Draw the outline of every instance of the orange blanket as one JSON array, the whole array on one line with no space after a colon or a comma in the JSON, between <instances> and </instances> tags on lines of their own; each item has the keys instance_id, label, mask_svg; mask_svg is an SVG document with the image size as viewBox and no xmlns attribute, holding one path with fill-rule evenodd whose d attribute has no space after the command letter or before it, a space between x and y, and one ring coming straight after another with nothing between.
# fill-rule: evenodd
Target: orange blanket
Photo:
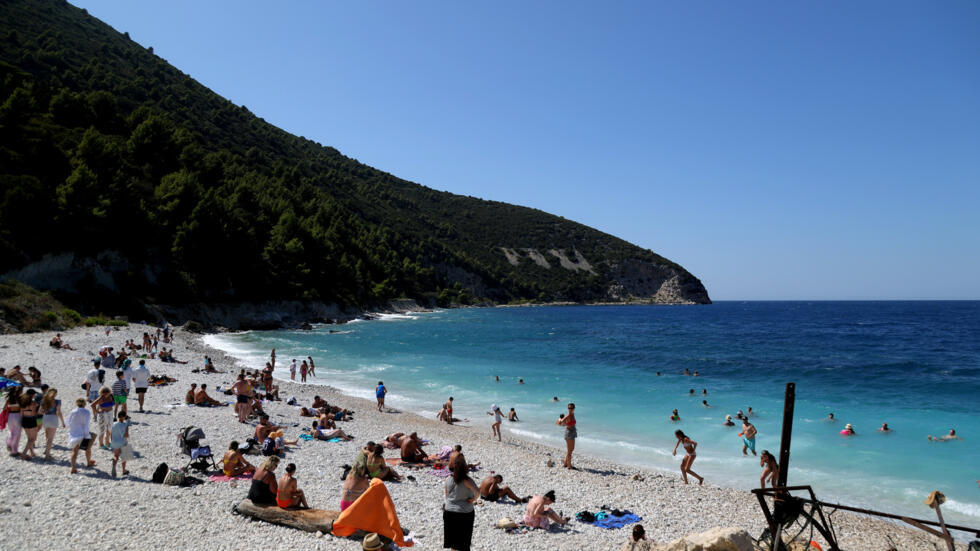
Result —
<instances>
[{"instance_id":1,"label":"orange blanket","mask_svg":"<svg viewBox=\"0 0 980 551\"><path fill-rule=\"evenodd\" d=\"M414 542L406 542L397 515L394 504L383 482L377 479L372 479L369 488L351 506L344 510L333 524L332 534L341 537L349 536L358 530L377 533L392 540L400 547L411 547Z\"/></svg>"}]
</instances>

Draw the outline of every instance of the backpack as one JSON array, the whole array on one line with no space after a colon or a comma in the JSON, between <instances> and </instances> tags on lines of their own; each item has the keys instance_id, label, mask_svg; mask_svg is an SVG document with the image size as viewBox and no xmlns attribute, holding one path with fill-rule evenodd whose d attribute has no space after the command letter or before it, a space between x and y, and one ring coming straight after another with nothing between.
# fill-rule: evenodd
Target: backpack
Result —
<instances>
[{"instance_id":1,"label":"backpack","mask_svg":"<svg viewBox=\"0 0 980 551\"><path fill-rule=\"evenodd\" d=\"M155 483L162 484L166 478L166 477L169 472L169 466L165 463L160 463L154 472L151 480Z\"/></svg>"},{"instance_id":2,"label":"backpack","mask_svg":"<svg viewBox=\"0 0 980 551\"><path fill-rule=\"evenodd\" d=\"M267 456L276 455L276 449L275 440L271 438L266 438L262 445L262 455Z\"/></svg>"}]
</instances>

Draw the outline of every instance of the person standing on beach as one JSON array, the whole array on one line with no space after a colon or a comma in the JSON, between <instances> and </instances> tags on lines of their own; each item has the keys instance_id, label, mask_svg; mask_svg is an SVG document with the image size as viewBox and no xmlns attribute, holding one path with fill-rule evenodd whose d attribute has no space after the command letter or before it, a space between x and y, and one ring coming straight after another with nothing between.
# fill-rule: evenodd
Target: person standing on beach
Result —
<instances>
[{"instance_id":1,"label":"person standing on beach","mask_svg":"<svg viewBox=\"0 0 980 551\"><path fill-rule=\"evenodd\" d=\"M114 479L117 475L117 464L120 460L124 447L128 446L129 430L130 425L126 411L120 411L117 416L117 421L112 425L111 432L111 441L110 445L113 452L111 475ZM127 461L122 458L121 463L123 476L130 474L126 468Z\"/></svg>"},{"instance_id":2,"label":"person standing on beach","mask_svg":"<svg viewBox=\"0 0 980 551\"><path fill-rule=\"evenodd\" d=\"M769 480L772 487L775 488L779 474L779 467L775 457L767 450L763 450L760 459L760 466L764 468L760 480L761 488L766 488L766 481Z\"/></svg>"},{"instance_id":3,"label":"person standing on beach","mask_svg":"<svg viewBox=\"0 0 980 551\"><path fill-rule=\"evenodd\" d=\"M703 477L691 470L691 466L696 458L696 451L697 443L688 437L680 430L676 430L675 434L677 441L673 450L673 455L676 456L678 446L683 445L686 454L681 463L681 473L685 484L688 484L687 474L691 475L699 480L699 485L703 484Z\"/></svg>"},{"instance_id":4,"label":"person standing on beach","mask_svg":"<svg viewBox=\"0 0 980 551\"><path fill-rule=\"evenodd\" d=\"M308 373L310 377L315 377L315 365L313 360L312 357L308 356L309 369Z\"/></svg>"},{"instance_id":5,"label":"person standing on beach","mask_svg":"<svg viewBox=\"0 0 980 551\"><path fill-rule=\"evenodd\" d=\"M42 415L42 424L45 430L46 442L44 457L51 460L51 450L59 422L62 428L66 427L65 421L61 409L61 400L56 399L57 394L57 390L52 388L46 391L41 401L40 408Z\"/></svg>"},{"instance_id":6,"label":"person standing on beach","mask_svg":"<svg viewBox=\"0 0 980 551\"><path fill-rule=\"evenodd\" d=\"M122 370L116 371L116 380L111 386L114 404L113 412L114 418L115 416L117 411L127 412L127 408L126 404L128 392L128 384L124 377L124 373Z\"/></svg>"},{"instance_id":7,"label":"person standing on beach","mask_svg":"<svg viewBox=\"0 0 980 551\"><path fill-rule=\"evenodd\" d=\"M275 367L276 355L275 349L274 347L271 351L269 364L274 368Z\"/></svg>"},{"instance_id":8,"label":"person standing on beach","mask_svg":"<svg viewBox=\"0 0 980 551\"><path fill-rule=\"evenodd\" d=\"M91 459L91 449L92 445L90 429L91 414L86 407L86 401L83 397L76 400L76 408L70 412L67 423L69 431L68 445L72 450L69 462L71 467L70 474L77 474L76 462L78 453L80 449L84 449L85 453L86 463L87 467L92 467L97 463Z\"/></svg>"},{"instance_id":9,"label":"person standing on beach","mask_svg":"<svg viewBox=\"0 0 980 551\"><path fill-rule=\"evenodd\" d=\"M742 448L743 455L747 455L747 450L751 449L753 455L756 455L755 447L757 430L747 417L742 420L743 425L742 430L738 435L743 438L743 450Z\"/></svg>"},{"instance_id":10,"label":"person standing on beach","mask_svg":"<svg viewBox=\"0 0 980 551\"><path fill-rule=\"evenodd\" d=\"M385 397L387 390L383 383L383 381L379 381L376 390L376 395L378 407L378 411L382 413L385 403Z\"/></svg>"},{"instance_id":11,"label":"person standing on beach","mask_svg":"<svg viewBox=\"0 0 980 551\"><path fill-rule=\"evenodd\" d=\"M451 395L448 400L444 405L445 410L446 408L447 415L446 420L449 425L453 424L453 403L454 399Z\"/></svg>"},{"instance_id":12,"label":"person standing on beach","mask_svg":"<svg viewBox=\"0 0 980 551\"><path fill-rule=\"evenodd\" d=\"M563 464L563 468L574 469L571 460L575 445L575 440L577 437L577 430L576 426L577 422L574 414L575 408L575 403L568 403L568 413L556 421L556 424L565 427L564 437L566 444L566 455Z\"/></svg>"},{"instance_id":13,"label":"person standing on beach","mask_svg":"<svg viewBox=\"0 0 980 551\"><path fill-rule=\"evenodd\" d=\"M252 392L251 387L245 378L244 374L239 374L236 382L232 385L231 390L236 396L236 410L240 423L246 423L248 418L248 414L250 407L251 396Z\"/></svg>"},{"instance_id":14,"label":"person standing on beach","mask_svg":"<svg viewBox=\"0 0 980 551\"><path fill-rule=\"evenodd\" d=\"M480 496L480 492L474 481L468 475L468 470L463 456L457 456L451 467L451 476L447 477L444 486L444 504L443 509L444 531L444 540L443 547L459 551L469 551L471 547L473 527L475 519L474 504Z\"/></svg>"},{"instance_id":15,"label":"person standing on beach","mask_svg":"<svg viewBox=\"0 0 980 551\"><path fill-rule=\"evenodd\" d=\"M145 360L141 359L136 368L130 371L130 377L138 399L139 408L139 412L144 412L144 402L146 393L148 389L150 373L146 365Z\"/></svg>"},{"instance_id":16,"label":"person standing on beach","mask_svg":"<svg viewBox=\"0 0 980 551\"><path fill-rule=\"evenodd\" d=\"M501 441L501 431L500 426L501 426L503 417L497 404L493 404L490 412L487 412L487 414L493 416L494 420L491 426L492 430L492 434L497 437L498 441Z\"/></svg>"},{"instance_id":17,"label":"person standing on beach","mask_svg":"<svg viewBox=\"0 0 980 551\"><path fill-rule=\"evenodd\" d=\"M297 368L296 359L292 359L292 361L289 366L290 378L293 382L295 379Z\"/></svg>"},{"instance_id":18,"label":"person standing on beach","mask_svg":"<svg viewBox=\"0 0 980 551\"><path fill-rule=\"evenodd\" d=\"M7 448L11 457L19 457L19 443L22 432L20 400L22 396L22 387L18 386L13 386L8 388L4 409L8 412L7 425L7 429L9 433L6 442Z\"/></svg>"},{"instance_id":19,"label":"person standing on beach","mask_svg":"<svg viewBox=\"0 0 980 551\"><path fill-rule=\"evenodd\" d=\"M304 359L300 367L301 382L306 382L307 373L309 368L307 363Z\"/></svg>"},{"instance_id":20,"label":"person standing on beach","mask_svg":"<svg viewBox=\"0 0 980 551\"><path fill-rule=\"evenodd\" d=\"M100 359L92 360L93 366L91 370L87 373L84 385L87 391L88 402L93 402L98 396L101 385L101 378L104 377L104 372L100 373Z\"/></svg>"},{"instance_id":21,"label":"person standing on beach","mask_svg":"<svg viewBox=\"0 0 980 551\"><path fill-rule=\"evenodd\" d=\"M112 411L114 407L114 401L110 389L106 387L102 387L99 395L96 400L92 402L91 407L95 417L100 449L109 449L108 440L110 436L112 417Z\"/></svg>"}]
</instances>

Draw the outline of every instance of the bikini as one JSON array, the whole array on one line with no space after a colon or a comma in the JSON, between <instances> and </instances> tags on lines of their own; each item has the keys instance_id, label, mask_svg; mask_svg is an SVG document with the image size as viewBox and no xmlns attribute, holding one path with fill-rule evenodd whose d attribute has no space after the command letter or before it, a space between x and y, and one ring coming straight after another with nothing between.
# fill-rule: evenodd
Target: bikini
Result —
<instances>
[{"instance_id":1,"label":"bikini","mask_svg":"<svg viewBox=\"0 0 980 551\"><path fill-rule=\"evenodd\" d=\"M293 501L291 496L285 499L280 498L279 496L282 495L285 490L280 489L277 493L276 500L277 505L281 508L288 508L292 506L292 501ZM289 480L286 480L285 484L283 484L283 488L288 487ZM287 472L286 477L291 478L291 474L290 476ZM291 491L287 494L287 495L291 494Z\"/></svg>"}]
</instances>

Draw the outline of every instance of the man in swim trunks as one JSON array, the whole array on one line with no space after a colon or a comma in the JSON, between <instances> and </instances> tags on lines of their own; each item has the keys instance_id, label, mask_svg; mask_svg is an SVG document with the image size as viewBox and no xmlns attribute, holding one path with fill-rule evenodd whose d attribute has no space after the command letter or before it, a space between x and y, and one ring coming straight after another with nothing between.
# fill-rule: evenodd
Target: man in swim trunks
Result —
<instances>
[{"instance_id":1,"label":"man in swim trunks","mask_svg":"<svg viewBox=\"0 0 980 551\"><path fill-rule=\"evenodd\" d=\"M269 416L264 414L260 418L259 424L255 427L255 438L260 444L263 443L270 433L280 429L281 427L274 425L269 422Z\"/></svg>"},{"instance_id":2,"label":"man in swim trunks","mask_svg":"<svg viewBox=\"0 0 980 551\"><path fill-rule=\"evenodd\" d=\"M454 398L450 396L448 400L444 405L446 412L447 416L446 421L449 424L453 424L453 404Z\"/></svg>"},{"instance_id":3,"label":"man in swim trunks","mask_svg":"<svg viewBox=\"0 0 980 551\"><path fill-rule=\"evenodd\" d=\"M246 423L248 417L252 392L251 387L246 380L244 374L239 374L236 382L232 385L231 390L236 396L236 410L238 417L240 423Z\"/></svg>"},{"instance_id":4,"label":"man in swim trunks","mask_svg":"<svg viewBox=\"0 0 980 551\"><path fill-rule=\"evenodd\" d=\"M422 463L426 458L426 454L421 448L422 442L414 431L409 436L400 438L400 443L401 459L407 463Z\"/></svg>"},{"instance_id":5,"label":"man in swim trunks","mask_svg":"<svg viewBox=\"0 0 980 551\"><path fill-rule=\"evenodd\" d=\"M755 439L757 432L757 430L747 417L742 419L743 425L742 431L737 435L743 437L743 454L747 456L747 450L751 449L753 455L757 455L755 449Z\"/></svg>"},{"instance_id":6,"label":"man in swim trunks","mask_svg":"<svg viewBox=\"0 0 980 551\"><path fill-rule=\"evenodd\" d=\"M224 405L220 402L211 398L206 392L207 384L201 384L199 389L195 394L195 406L212 407L221 406Z\"/></svg>"},{"instance_id":7,"label":"man in swim trunks","mask_svg":"<svg viewBox=\"0 0 980 551\"><path fill-rule=\"evenodd\" d=\"M502 485L503 477L499 474L494 474L487 477L480 483L479 487L481 498L486 501L495 502L504 497L508 497L514 501L520 503L528 503L529 497L520 498L508 487Z\"/></svg>"}]
</instances>

